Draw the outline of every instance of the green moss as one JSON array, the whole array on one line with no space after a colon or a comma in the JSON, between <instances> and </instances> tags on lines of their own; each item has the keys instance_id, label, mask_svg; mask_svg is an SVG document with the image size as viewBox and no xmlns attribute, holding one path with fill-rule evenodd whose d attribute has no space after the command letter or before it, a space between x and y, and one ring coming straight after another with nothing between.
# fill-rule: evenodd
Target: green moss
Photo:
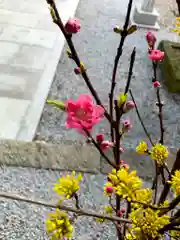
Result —
<instances>
[{"instance_id":1,"label":"green moss","mask_svg":"<svg viewBox=\"0 0 180 240\"><path fill-rule=\"evenodd\" d=\"M180 92L180 44L173 42L164 40L166 41L160 41L158 48L161 50L165 52L165 56L164 60L160 65L161 71L162 71L166 86L170 92Z\"/></svg>"}]
</instances>

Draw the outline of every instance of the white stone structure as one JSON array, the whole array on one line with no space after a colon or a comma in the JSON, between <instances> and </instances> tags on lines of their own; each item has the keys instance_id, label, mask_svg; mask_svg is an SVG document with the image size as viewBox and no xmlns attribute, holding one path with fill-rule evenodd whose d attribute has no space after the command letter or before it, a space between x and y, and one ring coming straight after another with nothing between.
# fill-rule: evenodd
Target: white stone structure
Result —
<instances>
[{"instance_id":1,"label":"white stone structure","mask_svg":"<svg viewBox=\"0 0 180 240\"><path fill-rule=\"evenodd\" d=\"M155 0L142 0L142 3L140 4L136 4L134 9L133 18L132 20L137 26L142 27L155 29L159 29L160 28L157 22L157 20L159 16L159 14L155 8L154 9Z\"/></svg>"}]
</instances>

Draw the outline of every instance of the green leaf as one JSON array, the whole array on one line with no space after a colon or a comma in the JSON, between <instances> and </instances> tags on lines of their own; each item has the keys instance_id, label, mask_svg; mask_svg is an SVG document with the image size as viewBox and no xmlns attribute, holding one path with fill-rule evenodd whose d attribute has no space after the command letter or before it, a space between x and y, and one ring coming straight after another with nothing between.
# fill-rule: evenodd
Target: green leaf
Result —
<instances>
[{"instance_id":1,"label":"green leaf","mask_svg":"<svg viewBox=\"0 0 180 240\"><path fill-rule=\"evenodd\" d=\"M118 107L119 107L126 102L128 94L126 93L127 94L121 93L118 98Z\"/></svg>"},{"instance_id":2,"label":"green leaf","mask_svg":"<svg viewBox=\"0 0 180 240\"><path fill-rule=\"evenodd\" d=\"M64 111L66 110L66 106L65 106L64 102L57 100L47 100L46 102L49 104L56 106L55 107L60 109Z\"/></svg>"}]
</instances>

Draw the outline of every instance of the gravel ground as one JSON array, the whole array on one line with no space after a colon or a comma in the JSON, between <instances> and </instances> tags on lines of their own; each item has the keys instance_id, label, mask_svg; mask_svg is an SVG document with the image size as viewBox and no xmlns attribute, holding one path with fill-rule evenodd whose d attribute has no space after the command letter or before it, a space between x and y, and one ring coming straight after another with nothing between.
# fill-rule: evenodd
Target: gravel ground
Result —
<instances>
[{"instance_id":1,"label":"gravel ground","mask_svg":"<svg viewBox=\"0 0 180 240\"><path fill-rule=\"evenodd\" d=\"M15 239L22 240L42 240L49 239L45 232L44 225L44 219L51 210L44 207L40 207L36 205L28 205L27 203L16 201L0 199L0 239L7 240L11 240ZM1 180L0 185L0 192L7 192L16 194L39 200L49 201L57 197L52 190L53 185L62 174L58 172L54 171L38 170L27 168L4 167L0 169ZM103 186L105 181L105 177L101 175L93 175L85 174L84 179L81 185L80 199L80 204L88 209L101 209L107 202L107 198L102 196ZM74 240L97 240L102 239L106 240L111 239L111 240L115 239L115 232L113 226L109 225L105 227L103 224L98 224L90 218L88 220L82 217L77 221L75 229Z\"/></svg>"},{"instance_id":2,"label":"gravel ground","mask_svg":"<svg viewBox=\"0 0 180 240\"><path fill-rule=\"evenodd\" d=\"M4 200L0 199L0 239L7 240L11 240L15 239L22 240L43 240L48 238L44 230L44 221L50 209L34 205L30 205L18 201ZM0 191L14 193L34 199L45 200L49 201L53 198L56 199L56 196L51 189L53 185L61 175L61 173L54 171L38 170L32 169L8 167L9 168L3 167L0 171L1 178ZM81 186L81 190L83 194L81 198L81 203L88 208L99 209L101 205L106 204L106 198L99 197L102 192L102 187L105 180L101 175L97 176L85 174L83 182ZM103 239L113 239L114 233L113 228L105 229L104 225L100 226L90 219L85 221L82 217L77 223L74 239L83 240L94 239L100 239L96 235L97 231L103 233Z\"/></svg>"},{"instance_id":3,"label":"gravel ground","mask_svg":"<svg viewBox=\"0 0 180 240\"><path fill-rule=\"evenodd\" d=\"M76 16L81 20L82 26L81 32L73 37L77 49L81 57L82 61L86 64L90 78L103 103L107 106L108 100L108 93L110 85L110 80L114 57L116 53L116 46L118 46L119 38L117 34L113 33L112 28L117 23L123 23L127 1L122 1L121 7L118 0L108 0L100 1L93 0L89 1L80 1ZM147 58L147 45L144 37L146 32L144 29L140 29L134 34L129 36L124 47L124 51L118 69L116 95L123 90L127 77L127 72L129 65L129 55L135 45L137 52L133 78L131 85L135 97L142 117L150 133L155 139L159 139L159 125L155 103L155 95L151 83L151 79L152 73L151 64ZM65 100L71 98L76 98L83 93L89 93L82 79L74 75L73 70L74 65L66 56L64 50L59 63L52 86L49 93L49 98ZM37 134L36 139L52 142L56 142L68 140L82 140L82 137L73 130L67 130L65 127L65 114L55 109L51 106L45 105L41 120L37 129ZM180 96L175 94L168 93L162 82L162 86L161 94L162 98L165 103L164 112L164 120L166 133L165 138L167 146L179 147L180 139L179 135L180 131L179 120L180 122L180 106L179 104ZM134 147L140 139L144 139L145 136L134 111L130 116L134 127L131 132L124 140L125 147ZM165 39L176 39L175 35L162 27L157 33L158 40ZM96 128L95 132L103 132L109 137L109 126L105 120Z\"/></svg>"}]
</instances>

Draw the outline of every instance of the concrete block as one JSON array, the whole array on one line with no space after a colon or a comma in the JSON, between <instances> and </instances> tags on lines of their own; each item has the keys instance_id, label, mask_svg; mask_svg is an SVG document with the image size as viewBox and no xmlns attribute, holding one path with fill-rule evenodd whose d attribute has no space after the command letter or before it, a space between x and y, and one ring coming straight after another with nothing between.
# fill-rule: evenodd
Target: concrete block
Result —
<instances>
[{"instance_id":1,"label":"concrete block","mask_svg":"<svg viewBox=\"0 0 180 240\"><path fill-rule=\"evenodd\" d=\"M36 45L47 48L53 48L57 35L56 33L47 31L40 29L36 29L18 26L8 25L8 27L4 27L2 31L0 36L0 40L7 41L15 42L19 43L32 45Z\"/></svg>"},{"instance_id":2,"label":"concrete block","mask_svg":"<svg viewBox=\"0 0 180 240\"><path fill-rule=\"evenodd\" d=\"M160 28L157 22L157 20L159 16L159 14L155 8L154 8L152 12L148 12L144 11L141 9L141 5L137 4L134 9L134 13L133 16L132 21L140 27L152 28L153 29L158 29Z\"/></svg>"},{"instance_id":3,"label":"concrete block","mask_svg":"<svg viewBox=\"0 0 180 240\"><path fill-rule=\"evenodd\" d=\"M10 11L26 13L37 13L41 14L43 13L47 13L48 10L46 1L42 0L37 1L37 0L26 1L24 0L13 1L11 0L0 0L0 9L10 10Z\"/></svg>"},{"instance_id":4,"label":"concrete block","mask_svg":"<svg viewBox=\"0 0 180 240\"><path fill-rule=\"evenodd\" d=\"M19 50L20 49L20 45L16 43L6 42L4 42L0 41L0 64L7 64L16 54Z\"/></svg>"},{"instance_id":5,"label":"concrete block","mask_svg":"<svg viewBox=\"0 0 180 240\"><path fill-rule=\"evenodd\" d=\"M0 120L1 124L0 137L1 139L5 138L8 139L12 139L16 138L22 119L23 118L30 103L30 101L14 99L12 98L6 98L0 97L0 110L1 108L0 115Z\"/></svg>"},{"instance_id":6,"label":"concrete block","mask_svg":"<svg viewBox=\"0 0 180 240\"><path fill-rule=\"evenodd\" d=\"M0 73L1 71L0 78L0 96L3 97L13 98L29 100L31 99L34 93L37 89L38 84L39 82L42 71L27 69L20 67L15 67L3 64L0 64Z\"/></svg>"},{"instance_id":7,"label":"concrete block","mask_svg":"<svg viewBox=\"0 0 180 240\"><path fill-rule=\"evenodd\" d=\"M19 50L13 57L9 63L14 66L23 67L29 69L44 69L44 68L48 61L49 57L51 53L50 49L44 48L39 46L21 45L21 47Z\"/></svg>"},{"instance_id":8,"label":"concrete block","mask_svg":"<svg viewBox=\"0 0 180 240\"><path fill-rule=\"evenodd\" d=\"M21 12L11 11L4 9L0 9L0 22L3 23L12 24L21 26L30 27L34 27L37 23L40 17L38 14L26 13Z\"/></svg>"}]
</instances>

